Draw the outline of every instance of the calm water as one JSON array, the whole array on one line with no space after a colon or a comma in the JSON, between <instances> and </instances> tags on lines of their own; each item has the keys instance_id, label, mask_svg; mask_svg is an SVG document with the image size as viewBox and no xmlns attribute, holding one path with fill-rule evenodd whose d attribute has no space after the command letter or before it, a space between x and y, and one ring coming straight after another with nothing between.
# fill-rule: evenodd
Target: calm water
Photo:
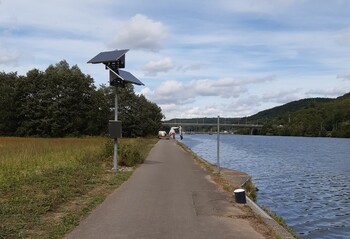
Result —
<instances>
[{"instance_id":1,"label":"calm water","mask_svg":"<svg viewBox=\"0 0 350 239\"><path fill-rule=\"evenodd\" d=\"M242 136L234 135L220 135L220 163L222 167L243 171L251 175L259 190L257 203L261 206L266 206L272 211L283 217L288 224L295 231L299 238L333 238L350 238L350 139L312 138L292 137ZM216 135L201 135L185 135L183 142L195 152L208 161L214 163L216 162Z\"/></svg>"}]
</instances>

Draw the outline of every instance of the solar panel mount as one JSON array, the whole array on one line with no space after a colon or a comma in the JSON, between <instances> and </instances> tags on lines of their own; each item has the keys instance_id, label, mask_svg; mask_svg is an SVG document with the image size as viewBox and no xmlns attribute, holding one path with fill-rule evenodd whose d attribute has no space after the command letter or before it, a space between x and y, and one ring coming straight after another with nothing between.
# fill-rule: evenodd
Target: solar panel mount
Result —
<instances>
[{"instance_id":1,"label":"solar panel mount","mask_svg":"<svg viewBox=\"0 0 350 239\"><path fill-rule=\"evenodd\" d=\"M105 68L109 70L110 80L110 85L115 87L116 89L119 87L124 87L128 83L139 85L145 85L140 81L133 75L129 72L118 69L121 68L125 68L125 54L130 50L125 49L123 50L117 50L111 51L101 52L86 63L98 64L101 63L105 65ZM118 144L118 140L122 135L122 130L121 123L118 119L118 89L115 92L115 120L109 123L109 128L110 136L114 138L114 152L113 161L114 166L113 168L115 172L117 172L118 162L118 156L117 152Z\"/></svg>"},{"instance_id":2,"label":"solar panel mount","mask_svg":"<svg viewBox=\"0 0 350 239\"><path fill-rule=\"evenodd\" d=\"M126 49L122 49L124 50L120 50L108 51L102 52L98 54L86 63L99 64L97 63L102 63L106 65L121 68L125 68L125 54L130 50Z\"/></svg>"},{"instance_id":3,"label":"solar panel mount","mask_svg":"<svg viewBox=\"0 0 350 239\"><path fill-rule=\"evenodd\" d=\"M124 49L122 50L118 50L101 52L94 57L86 63L98 64L101 63L105 65L106 66L104 67L110 71L110 85L124 87L126 83L130 83L138 85L144 85L144 84L128 71L119 70L119 68L125 68L125 54L130 50L128 49Z\"/></svg>"}]
</instances>

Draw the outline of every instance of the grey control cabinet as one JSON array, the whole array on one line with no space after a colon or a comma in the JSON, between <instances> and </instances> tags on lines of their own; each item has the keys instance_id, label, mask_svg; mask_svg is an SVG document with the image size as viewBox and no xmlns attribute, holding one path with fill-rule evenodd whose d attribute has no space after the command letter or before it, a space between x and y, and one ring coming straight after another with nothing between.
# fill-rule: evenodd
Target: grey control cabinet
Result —
<instances>
[{"instance_id":1,"label":"grey control cabinet","mask_svg":"<svg viewBox=\"0 0 350 239\"><path fill-rule=\"evenodd\" d=\"M109 133L110 137L115 139L123 137L122 136L122 127L121 123L123 122L120 121L110 120L109 123Z\"/></svg>"}]
</instances>

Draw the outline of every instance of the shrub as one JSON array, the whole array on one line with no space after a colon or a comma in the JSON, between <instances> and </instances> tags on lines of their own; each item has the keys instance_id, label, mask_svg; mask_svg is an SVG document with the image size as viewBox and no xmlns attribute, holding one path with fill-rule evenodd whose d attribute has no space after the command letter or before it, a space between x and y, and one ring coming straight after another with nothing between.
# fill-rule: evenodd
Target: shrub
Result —
<instances>
[{"instance_id":1,"label":"shrub","mask_svg":"<svg viewBox=\"0 0 350 239\"><path fill-rule=\"evenodd\" d=\"M257 192L258 190L256 186L252 181L250 178L243 186L246 191L248 197L249 196L255 203L257 199Z\"/></svg>"},{"instance_id":2,"label":"shrub","mask_svg":"<svg viewBox=\"0 0 350 239\"><path fill-rule=\"evenodd\" d=\"M121 138L123 139L118 139L118 165L120 166L133 167L144 162L147 156L145 152L149 153L149 146L155 144L157 139L137 138L130 139L126 138ZM113 158L114 146L114 140L109 138L105 145L105 154L108 158L111 154Z\"/></svg>"}]
</instances>

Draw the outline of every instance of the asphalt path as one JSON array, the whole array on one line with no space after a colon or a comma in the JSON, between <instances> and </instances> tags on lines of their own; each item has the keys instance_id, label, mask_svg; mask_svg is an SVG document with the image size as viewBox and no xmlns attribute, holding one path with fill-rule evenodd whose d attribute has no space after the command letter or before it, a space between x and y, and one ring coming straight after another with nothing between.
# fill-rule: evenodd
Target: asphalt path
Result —
<instances>
[{"instance_id":1,"label":"asphalt path","mask_svg":"<svg viewBox=\"0 0 350 239\"><path fill-rule=\"evenodd\" d=\"M66 237L70 239L80 238L78 239L98 238L107 239L111 238L130 239L136 238L159 239L171 238L175 239L186 238L192 239L203 238L212 238L219 239L224 238L257 239L265 238L253 229L247 220L244 220L244 213L240 208L231 204L227 198L227 194L221 191L217 185L210 181L210 175L199 166L195 162L190 154L186 152L177 145L175 140L160 140L151 151L144 164L137 168L128 181L115 191Z\"/></svg>"}]
</instances>

